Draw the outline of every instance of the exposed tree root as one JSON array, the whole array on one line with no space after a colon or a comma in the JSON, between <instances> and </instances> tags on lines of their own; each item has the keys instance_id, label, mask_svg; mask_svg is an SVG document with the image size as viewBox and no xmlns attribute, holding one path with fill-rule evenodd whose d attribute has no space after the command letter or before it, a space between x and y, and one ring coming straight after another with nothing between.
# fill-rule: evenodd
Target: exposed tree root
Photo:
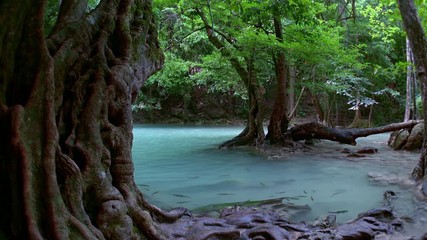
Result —
<instances>
[{"instance_id":1,"label":"exposed tree root","mask_svg":"<svg viewBox=\"0 0 427 240\"><path fill-rule=\"evenodd\" d=\"M243 146L251 146L255 145L256 142L255 137L248 135L249 136L237 137L236 137L232 139L225 142L218 146L218 148L223 149L230 148L228 147Z\"/></svg>"},{"instance_id":2,"label":"exposed tree root","mask_svg":"<svg viewBox=\"0 0 427 240\"><path fill-rule=\"evenodd\" d=\"M360 137L365 137L370 135L394 131L406 128L411 128L420 122L415 120L406 122L389 124L381 127L357 129L336 128L328 127L322 124L316 122L312 122L298 125L289 129L283 136L284 141L281 142L284 144L290 144L287 139L295 141L317 139L324 139L339 142L345 144L356 145L356 139ZM246 127L243 132L234 138L223 143L218 148L224 148L236 146L245 146L256 145L257 141L255 131L256 130L250 131Z\"/></svg>"},{"instance_id":3,"label":"exposed tree root","mask_svg":"<svg viewBox=\"0 0 427 240\"><path fill-rule=\"evenodd\" d=\"M257 137L256 131L257 131L255 126L254 125L256 124L253 124L249 123L241 133L232 139L225 142L218 146L218 148L223 149L236 146L248 146L255 145L256 143L256 135Z\"/></svg>"}]
</instances>

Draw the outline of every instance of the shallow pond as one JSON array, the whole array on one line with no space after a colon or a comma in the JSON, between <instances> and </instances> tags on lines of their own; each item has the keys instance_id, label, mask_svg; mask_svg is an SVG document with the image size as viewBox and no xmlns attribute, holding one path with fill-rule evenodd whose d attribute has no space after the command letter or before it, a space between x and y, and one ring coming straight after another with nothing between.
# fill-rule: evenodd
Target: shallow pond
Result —
<instances>
[{"instance_id":1,"label":"shallow pond","mask_svg":"<svg viewBox=\"0 0 427 240\"><path fill-rule=\"evenodd\" d=\"M385 202L383 195L386 190L397 192L397 196L392 202L398 215L414 219L414 223L407 227L407 231L416 235L426 229L427 223L426 203L422 201L414 194L415 189L408 178L419 157L419 153L399 152L391 151L386 144L389 134L380 134L357 139L357 146L349 146L327 141L323 141L308 149L287 154L281 157L270 158L251 150L244 149L222 150L216 148L218 144L235 136L241 131L242 127L171 126L170 126L156 125L134 125L133 157L135 166L135 180L148 200L159 207L168 208L181 206L193 210L216 204L263 200L281 198L283 202L298 209L289 217L295 221L312 221L332 213L337 215L337 222L348 221L356 217L358 213L383 206ZM350 158L340 151L345 148L358 149L368 146L378 148L378 153L360 158Z\"/></svg>"}]
</instances>

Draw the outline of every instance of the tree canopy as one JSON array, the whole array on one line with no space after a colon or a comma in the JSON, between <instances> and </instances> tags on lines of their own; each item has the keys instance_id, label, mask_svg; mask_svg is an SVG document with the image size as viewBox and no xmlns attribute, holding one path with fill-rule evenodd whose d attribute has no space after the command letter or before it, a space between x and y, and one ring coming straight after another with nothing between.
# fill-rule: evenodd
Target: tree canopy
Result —
<instances>
[{"instance_id":1,"label":"tree canopy","mask_svg":"<svg viewBox=\"0 0 427 240\"><path fill-rule=\"evenodd\" d=\"M273 55L280 52L284 54L288 71L294 73L287 86L288 102L295 102L295 98L303 87L314 93L312 97L317 102L319 119L333 125L340 125L346 122L336 120L343 114L348 116L352 111L364 110L374 106L380 112L393 106L392 115L373 114L373 123L380 124L395 121L400 117L404 107L402 99L406 89L403 80L406 75L405 38L395 2L374 0L349 2L335 1L213 1L172 1L155 1L154 6L160 30L160 41L165 50L167 59L165 68L151 79L146 88L153 84L160 87L161 93L148 101L145 89L140 97L143 107L156 106L161 109L162 99L170 94L178 95L190 102L192 87L206 88L209 93L227 92L243 100L250 98L239 78L239 72L233 68L232 58L247 69L248 59L252 59L251 69L256 72L256 81L264 89L266 102L274 102L273 98L277 85ZM209 42L209 36L205 34L204 25L208 25L222 45L218 48ZM274 19L278 20L283 28L283 36L280 40L275 36ZM266 112L271 111L271 104L267 104ZM332 123L330 114L335 116L336 121ZM292 110L293 106L288 106L288 111Z\"/></svg>"}]
</instances>

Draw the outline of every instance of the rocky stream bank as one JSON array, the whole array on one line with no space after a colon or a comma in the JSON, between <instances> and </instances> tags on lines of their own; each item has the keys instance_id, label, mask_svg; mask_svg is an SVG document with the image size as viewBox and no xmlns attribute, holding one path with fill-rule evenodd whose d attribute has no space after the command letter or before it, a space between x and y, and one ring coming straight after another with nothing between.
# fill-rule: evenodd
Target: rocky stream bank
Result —
<instances>
[{"instance_id":1,"label":"rocky stream bank","mask_svg":"<svg viewBox=\"0 0 427 240\"><path fill-rule=\"evenodd\" d=\"M332 214L323 219L310 223L300 222L296 223L288 221L281 213L288 210L290 206L286 206L278 199L259 203L257 206L250 207L234 206L226 208L220 211L219 217L213 217L208 214L202 214L195 216L188 213L178 221L171 223L162 223L160 226L163 231L169 235L167 239L194 240L235 240L239 239L268 240L357 240L377 239L388 240L394 239L397 240L427 239L427 233L420 237L402 234L401 231L410 219L401 218L394 213L391 202L396 193L393 192L384 192L384 198L387 203L384 207L361 213L353 220L343 224L336 224L336 215Z\"/></svg>"},{"instance_id":2,"label":"rocky stream bank","mask_svg":"<svg viewBox=\"0 0 427 240\"><path fill-rule=\"evenodd\" d=\"M160 228L167 234L167 239L192 240L235 240L239 239L266 240L366 240L370 239L393 240L427 240L427 227L425 234L416 233L412 234L404 229L415 220L408 217L399 215L393 210L394 200L399 197L397 192L387 191L382 194L384 195L383 207L373 209L359 214L352 220L342 223L336 222L338 212L332 212L327 216L312 222L293 222L289 220L290 215L303 211L311 211L305 206L288 205L282 198L253 202L246 202L231 204L224 209L224 205L212 206L208 208L201 209L193 214L187 211L183 217L175 222L165 222L160 224ZM310 146L298 143L291 148L268 148L260 150L263 154L267 154L271 158L280 158L294 151L310 151ZM374 148L359 148L355 149L341 148L336 150L336 154L349 158L362 158L367 155L377 154L378 150Z\"/></svg>"}]
</instances>

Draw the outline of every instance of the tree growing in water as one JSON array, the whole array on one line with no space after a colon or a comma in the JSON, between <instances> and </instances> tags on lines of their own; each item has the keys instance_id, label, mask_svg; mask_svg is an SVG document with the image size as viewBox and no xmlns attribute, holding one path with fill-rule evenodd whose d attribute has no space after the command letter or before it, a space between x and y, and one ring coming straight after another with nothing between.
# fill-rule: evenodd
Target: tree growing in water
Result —
<instances>
[{"instance_id":1,"label":"tree growing in water","mask_svg":"<svg viewBox=\"0 0 427 240\"><path fill-rule=\"evenodd\" d=\"M119 239L145 237L156 240L161 236L151 216L170 219L181 215L186 211L180 209L166 213L146 202L134 182L131 154L132 131L131 104L144 81L162 66L163 56L158 46L156 29L151 12L151 0L122 1L112 0L101 0L93 10L88 11L88 1L62 0L51 31L47 35L45 23L47 10L59 6L51 1L20 1L4 0L0 5L0 51L1 55L0 92L0 190L3 196L0 201L0 237L20 239Z\"/></svg>"}]
</instances>

